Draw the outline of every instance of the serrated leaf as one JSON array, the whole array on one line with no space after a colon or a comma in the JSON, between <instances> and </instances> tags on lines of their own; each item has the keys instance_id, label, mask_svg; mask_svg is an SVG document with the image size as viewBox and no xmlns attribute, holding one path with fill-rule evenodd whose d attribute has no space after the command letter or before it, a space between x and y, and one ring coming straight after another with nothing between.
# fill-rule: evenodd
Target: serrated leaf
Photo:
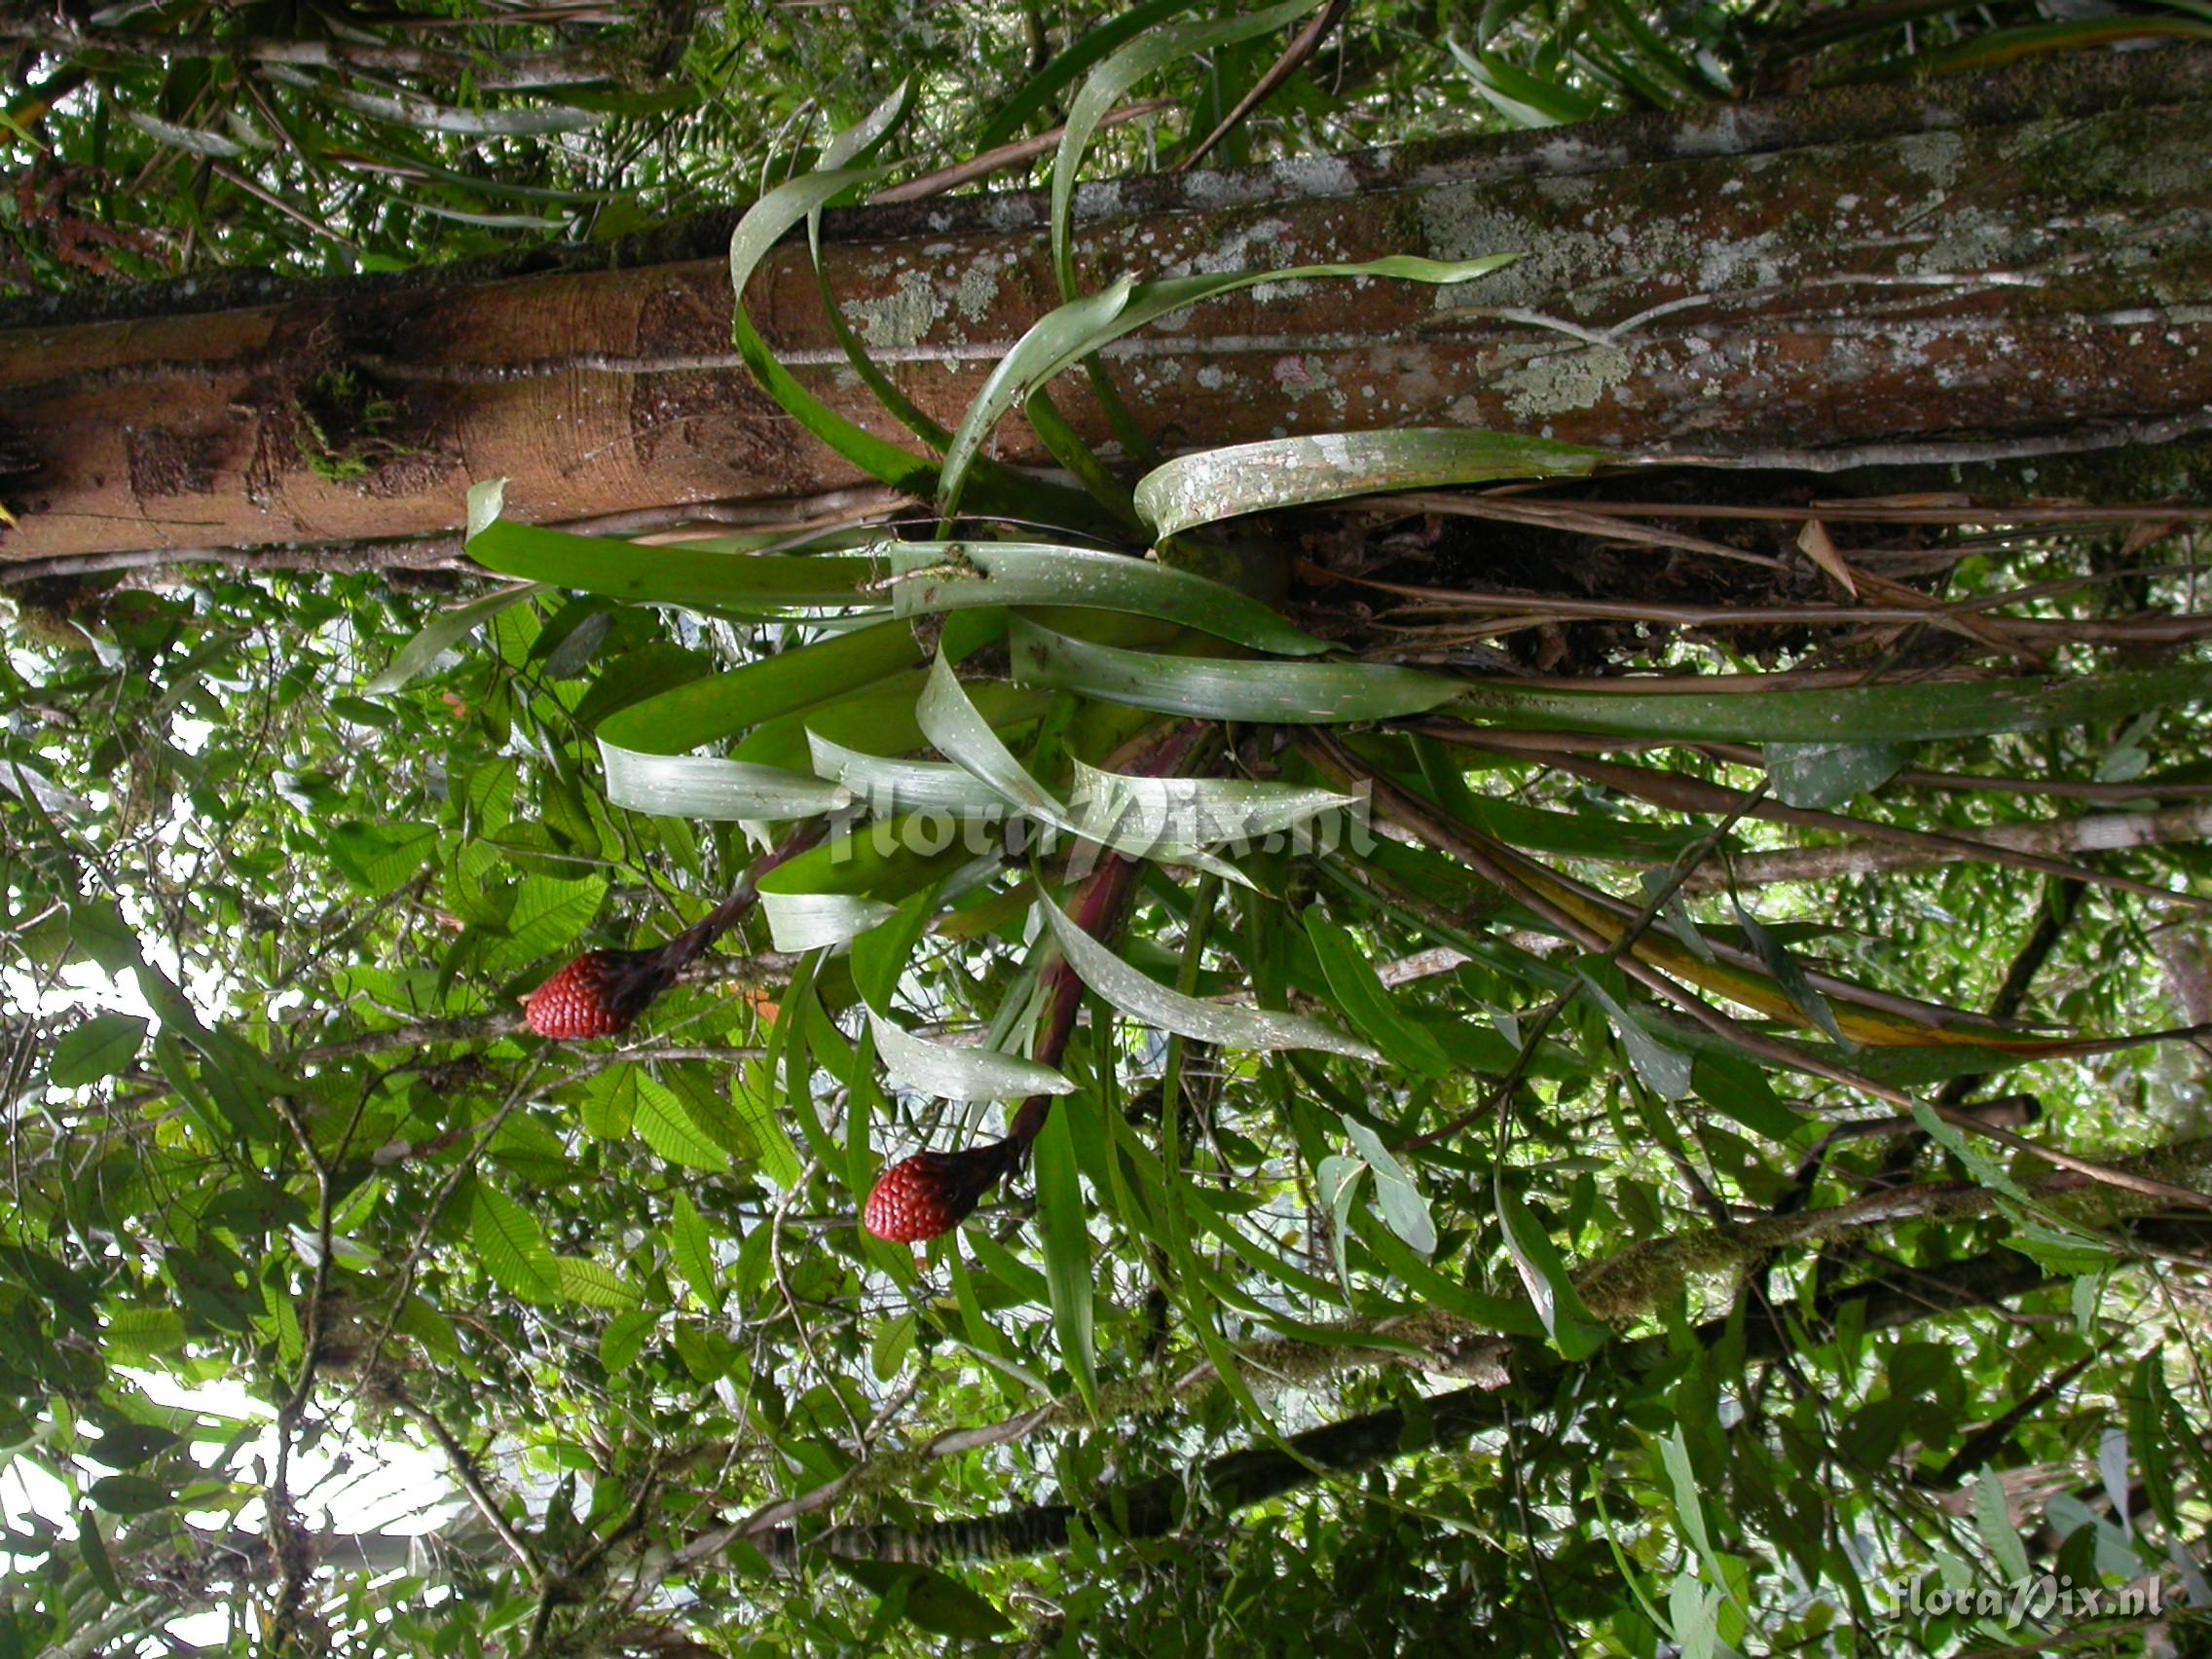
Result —
<instances>
[{"instance_id":1,"label":"serrated leaf","mask_svg":"<svg viewBox=\"0 0 2212 1659\"><path fill-rule=\"evenodd\" d=\"M637 1134L657 1154L682 1166L718 1173L729 1167L729 1155L707 1128L700 1124L685 1101L666 1086L648 1075L637 1079L637 1101L633 1126Z\"/></svg>"},{"instance_id":2,"label":"serrated leaf","mask_svg":"<svg viewBox=\"0 0 2212 1659\"><path fill-rule=\"evenodd\" d=\"M588 1258L558 1256L553 1258L560 1300L574 1305L620 1310L635 1309L642 1299L639 1292L604 1263Z\"/></svg>"},{"instance_id":3,"label":"serrated leaf","mask_svg":"<svg viewBox=\"0 0 2212 1659\"><path fill-rule=\"evenodd\" d=\"M523 1301L535 1304L551 1303L560 1296L561 1285L552 1251L538 1220L513 1199L480 1180L473 1184L469 1212L469 1235L484 1268L498 1284Z\"/></svg>"},{"instance_id":4,"label":"serrated leaf","mask_svg":"<svg viewBox=\"0 0 2212 1659\"><path fill-rule=\"evenodd\" d=\"M638 1309L619 1314L610 1321L601 1335L599 1352L602 1367L611 1376L628 1369L638 1358L659 1316L657 1309Z\"/></svg>"},{"instance_id":5,"label":"serrated leaf","mask_svg":"<svg viewBox=\"0 0 2212 1659\"><path fill-rule=\"evenodd\" d=\"M710 1313L719 1311L722 1301L708 1225L686 1193L680 1191L675 1194L669 1234L673 1258L697 1303Z\"/></svg>"},{"instance_id":6,"label":"serrated leaf","mask_svg":"<svg viewBox=\"0 0 2212 1659\"><path fill-rule=\"evenodd\" d=\"M142 1360L182 1350L187 1337L182 1315L171 1309L134 1308L118 1310L108 1320L104 1345L111 1357L124 1361Z\"/></svg>"}]
</instances>

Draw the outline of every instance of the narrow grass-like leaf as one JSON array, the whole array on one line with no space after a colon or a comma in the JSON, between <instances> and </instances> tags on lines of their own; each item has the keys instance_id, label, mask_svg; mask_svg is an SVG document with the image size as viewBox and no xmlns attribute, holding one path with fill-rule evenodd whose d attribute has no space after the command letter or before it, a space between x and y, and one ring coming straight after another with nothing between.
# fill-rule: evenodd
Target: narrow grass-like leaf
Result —
<instances>
[{"instance_id":1,"label":"narrow grass-like leaf","mask_svg":"<svg viewBox=\"0 0 2212 1659\"><path fill-rule=\"evenodd\" d=\"M1004 102L970 146L978 154L1010 141L1031 118L1048 109L1057 92L1126 41L1181 12L1192 9L1198 0L1151 0L1146 4L1080 32L1071 44Z\"/></svg>"},{"instance_id":2,"label":"narrow grass-like leaf","mask_svg":"<svg viewBox=\"0 0 2212 1659\"><path fill-rule=\"evenodd\" d=\"M1403 428L1279 438L1225 447L1177 458L1153 470L1135 487L1135 506L1158 537L1164 538L1202 524L1246 514L1390 490L1517 479L1586 475L1606 458L1602 452L1537 437L1442 428Z\"/></svg>"},{"instance_id":3,"label":"narrow grass-like leaf","mask_svg":"<svg viewBox=\"0 0 2212 1659\"><path fill-rule=\"evenodd\" d=\"M1448 34L1444 43L1485 100L1516 126L1529 129L1569 124L1591 118L1603 107L1603 100L1518 68L1492 53L1469 50Z\"/></svg>"},{"instance_id":4,"label":"narrow grass-like leaf","mask_svg":"<svg viewBox=\"0 0 2212 1659\"><path fill-rule=\"evenodd\" d=\"M836 453L870 476L915 496L928 497L936 488L937 468L927 460L877 437L828 407L785 369L756 330L744 302L747 289L758 265L787 233L842 192L881 179L889 169L878 167L849 167L807 173L770 191L749 209L731 237L729 260L734 294L733 342L743 360L777 403Z\"/></svg>"},{"instance_id":5,"label":"narrow grass-like leaf","mask_svg":"<svg viewBox=\"0 0 2212 1659\"><path fill-rule=\"evenodd\" d=\"M1033 1148L1039 1225L1051 1310L1062 1357L1087 1406L1097 1409L1097 1386L1093 1333L1093 1294L1090 1243L1067 1115L1066 1106L1049 1115Z\"/></svg>"},{"instance_id":6,"label":"narrow grass-like leaf","mask_svg":"<svg viewBox=\"0 0 2212 1659\"><path fill-rule=\"evenodd\" d=\"M1463 682L1400 667L1361 663L1278 662L1164 655L1077 641L1017 615L1010 635L1015 680L1029 685L1071 690L1156 711L1220 720L1330 723L1391 719L1434 710L1461 695Z\"/></svg>"},{"instance_id":7,"label":"narrow grass-like leaf","mask_svg":"<svg viewBox=\"0 0 2212 1659\"><path fill-rule=\"evenodd\" d=\"M184 151L195 156L213 159L235 159L245 154L245 147L238 141L215 132L199 129L182 127L162 120L143 110L131 109L125 112L126 120L159 142Z\"/></svg>"},{"instance_id":8,"label":"narrow grass-like leaf","mask_svg":"<svg viewBox=\"0 0 2212 1659\"><path fill-rule=\"evenodd\" d=\"M954 541L887 544L894 573L893 615L903 617L996 606L1063 606L1136 613L1196 628L1256 650L1294 656L1316 655L1331 648L1257 600L1218 582L1143 558L1050 543Z\"/></svg>"},{"instance_id":9,"label":"narrow grass-like leaf","mask_svg":"<svg viewBox=\"0 0 2212 1659\"><path fill-rule=\"evenodd\" d=\"M1221 1047L1257 1050L1292 1048L1316 1049L1369 1061L1382 1057L1370 1046L1338 1029L1301 1015L1203 1002L1162 986L1124 962L1076 925L1048 895L1038 901L1062 952L1083 981L1121 1013L1153 1026Z\"/></svg>"},{"instance_id":10,"label":"narrow grass-like leaf","mask_svg":"<svg viewBox=\"0 0 2212 1659\"><path fill-rule=\"evenodd\" d=\"M1417 256L1389 256L1369 262L1325 264L1205 274L1139 283L1124 276L1097 293L1071 300L1038 320L1003 358L970 406L945 455L939 495L940 513L948 519L954 513L967 470L999 421L1068 367L1152 321L1206 300L1252 286L1332 277L1407 279L1441 284L1469 280L1499 269L1515 256L1501 253L1462 262L1439 262ZM1153 520L1139 500L1139 516ZM1155 528L1161 538L1172 532Z\"/></svg>"},{"instance_id":11,"label":"narrow grass-like leaf","mask_svg":"<svg viewBox=\"0 0 2212 1659\"><path fill-rule=\"evenodd\" d=\"M983 1048L954 1048L916 1037L870 1010L869 1020L887 1071L896 1086L943 1098L964 1101L1016 1100L1038 1094L1062 1095L1073 1091L1078 1085L1051 1066Z\"/></svg>"}]
</instances>

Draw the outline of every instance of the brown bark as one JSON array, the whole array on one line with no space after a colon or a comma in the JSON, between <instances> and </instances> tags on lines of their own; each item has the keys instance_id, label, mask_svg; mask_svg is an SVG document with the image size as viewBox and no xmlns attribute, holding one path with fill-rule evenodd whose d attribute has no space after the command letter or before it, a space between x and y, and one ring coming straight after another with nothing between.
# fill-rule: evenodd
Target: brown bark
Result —
<instances>
[{"instance_id":1,"label":"brown bark","mask_svg":"<svg viewBox=\"0 0 2212 1659\"><path fill-rule=\"evenodd\" d=\"M1507 273L1451 290L1383 280L1254 289L1155 326L1107 353L1139 422L1172 448L1334 428L1437 424L1547 432L1640 458L1708 456L1809 465L2070 452L2212 427L2212 50L2175 50L2047 62L1958 84L1863 89L1430 148L1094 186L1079 198L1085 279L1416 253L1450 259L1519 250ZM437 536L458 526L466 483L505 474L514 510L541 521L809 495L860 480L754 387L729 349L726 269L698 260L447 285L366 281L217 312L177 286L144 296L144 316L0 334L0 496L22 521L0 535L4 559ZM950 425L1014 340L1052 303L1041 199L1033 194L858 210L831 218L830 281L877 358L923 409ZM891 426L838 356L800 243L778 249L748 296L769 341L833 408L880 432ZM1007 423L1002 460L1046 460L1026 426ZM1104 437L1088 401L1066 399L1087 437Z\"/></svg>"}]
</instances>

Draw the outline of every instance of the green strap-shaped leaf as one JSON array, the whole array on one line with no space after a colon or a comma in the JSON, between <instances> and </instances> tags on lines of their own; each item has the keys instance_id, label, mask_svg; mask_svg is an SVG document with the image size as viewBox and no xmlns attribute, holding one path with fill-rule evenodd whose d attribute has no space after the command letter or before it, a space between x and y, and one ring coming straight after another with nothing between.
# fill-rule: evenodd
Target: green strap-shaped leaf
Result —
<instances>
[{"instance_id":1,"label":"green strap-shaped leaf","mask_svg":"<svg viewBox=\"0 0 2212 1659\"><path fill-rule=\"evenodd\" d=\"M998 104L996 112L973 141L973 150L978 154L1012 140L1029 120L1051 105L1061 89L1127 41L1176 14L1191 9L1198 0L1152 0L1148 3L1078 33L1072 43L1014 94Z\"/></svg>"},{"instance_id":2,"label":"green strap-shaped leaf","mask_svg":"<svg viewBox=\"0 0 2212 1659\"><path fill-rule=\"evenodd\" d=\"M1143 824L1124 825L1093 815L1077 815L1036 781L1004 745L972 702L948 663L940 656L933 666L927 686L917 704L917 722L936 748L1030 817L1080 839L1092 840L1131 857L1198 867L1248 888L1250 881L1233 866L1190 844L1146 837Z\"/></svg>"},{"instance_id":3,"label":"green strap-shaped leaf","mask_svg":"<svg viewBox=\"0 0 2212 1659\"><path fill-rule=\"evenodd\" d=\"M1444 42L1454 57L1467 73L1479 94L1509 121L1522 128L1542 128L1589 119L1603 107L1603 100L1518 68L1493 53L1469 50L1448 34Z\"/></svg>"},{"instance_id":4,"label":"green strap-shaped leaf","mask_svg":"<svg viewBox=\"0 0 2212 1659\"><path fill-rule=\"evenodd\" d=\"M943 1098L964 1101L1020 1100L1036 1094L1062 1095L1073 1091L1077 1086L1054 1068L984 1048L956 1048L918 1038L870 1010L869 1018L886 1070L896 1086Z\"/></svg>"},{"instance_id":5,"label":"green strap-shaped leaf","mask_svg":"<svg viewBox=\"0 0 2212 1659\"><path fill-rule=\"evenodd\" d=\"M1322 0L1285 0L1284 4L1245 17L1166 27L1148 32L1116 52L1092 72L1070 103L1052 172L1051 218L1053 263L1063 297L1074 297L1076 286L1070 232L1070 208L1083 158L1102 119L1136 82L1190 55L1284 28L1314 9Z\"/></svg>"},{"instance_id":6,"label":"green strap-shaped leaf","mask_svg":"<svg viewBox=\"0 0 2212 1659\"><path fill-rule=\"evenodd\" d=\"M1522 479L1586 475L1606 458L1602 452L1538 437L1446 428L1406 428L1269 439L1201 452L1167 461L1142 478L1133 495L1138 511L1161 539L1202 524L1255 512L1391 490Z\"/></svg>"},{"instance_id":7,"label":"green strap-shaped leaf","mask_svg":"<svg viewBox=\"0 0 2212 1659\"><path fill-rule=\"evenodd\" d=\"M778 768L703 756L642 754L601 740L608 801L631 810L661 816L719 821L768 822L800 819L839 810L852 802L852 793L834 782Z\"/></svg>"},{"instance_id":8,"label":"green strap-shaped leaf","mask_svg":"<svg viewBox=\"0 0 2212 1659\"><path fill-rule=\"evenodd\" d=\"M797 952L843 944L896 914L896 905L855 895L803 893L795 894L762 892L760 907L769 924L772 944L777 951Z\"/></svg>"},{"instance_id":9,"label":"green strap-shaped leaf","mask_svg":"<svg viewBox=\"0 0 2212 1659\"><path fill-rule=\"evenodd\" d=\"M1336 263L1199 275L1140 283L1124 276L1097 293L1071 300L1037 320L1000 362L969 407L946 454L938 491L940 516L951 518L967 472L999 420L1068 367L1154 320L1205 300L1260 284L1336 277L1390 277L1441 284L1469 280L1499 269L1517 256L1501 253L1461 262L1439 262L1417 256L1390 256L1363 263ZM1440 435L1465 438L1476 434L1447 433ZM1138 514L1151 520L1139 501ZM1546 440L1520 440L1541 446ZM1548 446L1567 453L1569 446Z\"/></svg>"},{"instance_id":10,"label":"green strap-shaped leaf","mask_svg":"<svg viewBox=\"0 0 2212 1659\"><path fill-rule=\"evenodd\" d=\"M1157 654L1077 641L1017 615L1010 631L1013 670L1017 682L1049 688L1072 690L1139 707L1209 719L1314 723L1374 720L1428 712L1460 696L1464 682L1395 666L1359 663L1276 662Z\"/></svg>"},{"instance_id":11,"label":"green strap-shaped leaf","mask_svg":"<svg viewBox=\"0 0 2212 1659\"><path fill-rule=\"evenodd\" d=\"M680 685L618 711L599 725L600 740L644 753L679 755L888 677L920 661L921 651L907 628L887 624L866 627L760 657L729 672Z\"/></svg>"},{"instance_id":12,"label":"green strap-shaped leaf","mask_svg":"<svg viewBox=\"0 0 2212 1659\"><path fill-rule=\"evenodd\" d=\"M927 497L935 489L937 468L924 459L877 437L831 410L792 376L773 355L755 326L745 306L746 290L760 262L791 230L845 190L880 179L890 169L879 167L846 167L803 174L767 193L748 210L732 235L729 257L734 295L733 342L741 357L772 397L818 438L869 476L913 495Z\"/></svg>"},{"instance_id":13,"label":"green strap-shaped leaf","mask_svg":"<svg viewBox=\"0 0 2212 1659\"><path fill-rule=\"evenodd\" d=\"M968 820L985 821L1006 816L1009 805L995 790L961 766L945 762L891 758L860 753L809 732L814 766L822 778L836 783L880 818L920 811L950 812Z\"/></svg>"},{"instance_id":14,"label":"green strap-shaped leaf","mask_svg":"<svg viewBox=\"0 0 2212 1659\"><path fill-rule=\"evenodd\" d=\"M1049 896L1040 895L1039 903L1061 950L1080 978L1121 1013L1151 1025L1217 1046L1261 1051L1291 1048L1313 1049L1367 1060L1382 1058L1374 1049L1338 1028L1298 1014L1216 1004L1190 997L1152 980L1075 925Z\"/></svg>"},{"instance_id":15,"label":"green strap-shaped leaf","mask_svg":"<svg viewBox=\"0 0 2212 1659\"><path fill-rule=\"evenodd\" d=\"M1350 1024L1395 1063L1422 1076L1439 1077L1456 1069L1433 1036L1397 1008L1369 960L1347 930L1326 919L1318 910L1308 910L1304 924L1319 962L1332 998Z\"/></svg>"},{"instance_id":16,"label":"green strap-shaped leaf","mask_svg":"<svg viewBox=\"0 0 2212 1659\"><path fill-rule=\"evenodd\" d=\"M1063 606L1136 613L1196 628L1253 649L1293 656L1316 655L1331 648L1254 598L1210 579L1146 559L1059 544L976 541L886 543L893 571L893 615L903 617L998 606Z\"/></svg>"},{"instance_id":17,"label":"green strap-shaped leaf","mask_svg":"<svg viewBox=\"0 0 2212 1659\"><path fill-rule=\"evenodd\" d=\"M1358 805L1361 797L1311 786L1218 778L1144 777L1104 771L1074 756L1071 809L1081 824L1097 827L1090 837L1104 841L1103 830L1115 827L1144 842L1209 846L1228 841L1253 841L1288 830L1324 813Z\"/></svg>"},{"instance_id":18,"label":"green strap-shaped leaf","mask_svg":"<svg viewBox=\"0 0 2212 1659\"><path fill-rule=\"evenodd\" d=\"M2044 680L1923 681L1915 683L1761 691L1752 681L1736 680L1726 691L1660 690L1657 685L1695 686L1696 679L1660 682L1642 695L1635 680L1616 681L1619 691L1601 692L1466 682L1449 713L1473 720L1530 729L1580 731L1606 735L1759 743L1912 742L2031 730L2121 719L2166 704L2194 704L2212 694L2212 665L2192 665Z\"/></svg>"}]
</instances>

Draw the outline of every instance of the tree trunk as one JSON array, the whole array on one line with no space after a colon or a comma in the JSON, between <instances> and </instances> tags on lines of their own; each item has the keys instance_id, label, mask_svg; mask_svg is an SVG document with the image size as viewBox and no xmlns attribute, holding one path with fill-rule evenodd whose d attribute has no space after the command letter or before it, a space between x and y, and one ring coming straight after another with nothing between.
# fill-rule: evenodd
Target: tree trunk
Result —
<instances>
[{"instance_id":1,"label":"tree trunk","mask_svg":"<svg viewBox=\"0 0 2212 1659\"><path fill-rule=\"evenodd\" d=\"M1426 424L1542 432L1638 457L1815 466L2074 453L2212 429L2212 48L2060 58L1972 80L1821 92L1759 104L1219 173L1124 180L1080 193L1078 241L1086 280L1416 253L1448 260L1514 250L1520 262L1496 276L1448 289L1387 280L1263 286L1167 319L1106 353L1138 422L1172 449L1295 432ZM730 350L727 269L715 258L490 280L357 280L216 310L187 282L128 297L143 314L60 324L47 302L0 315L0 495L20 522L0 532L0 558L17 561L451 536L469 481L506 474L512 509L527 519L571 521L705 502L800 498L862 481L756 387ZM829 282L871 351L923 410L951 425L1010 345L1054 302L1042 197L1032 194L864 208L830 216ZM840 414L892 435L830 334L803 242L769 260L747 297L772 347ZM1002 460L1048 461L1017 418L999 433ZM1065 411L1093 442L1105 434L1087 397Z\"/></svg>"}]
</instances>

